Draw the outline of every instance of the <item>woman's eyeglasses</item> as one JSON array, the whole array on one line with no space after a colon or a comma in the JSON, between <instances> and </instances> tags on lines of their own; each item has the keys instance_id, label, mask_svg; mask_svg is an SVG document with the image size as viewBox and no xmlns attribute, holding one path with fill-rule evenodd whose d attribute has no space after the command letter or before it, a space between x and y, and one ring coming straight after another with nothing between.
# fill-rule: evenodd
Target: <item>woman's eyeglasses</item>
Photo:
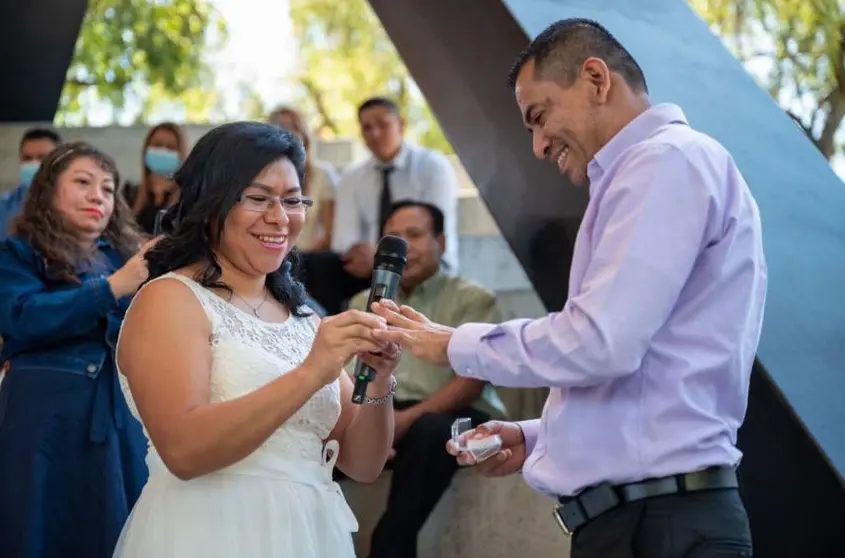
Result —
<instances>
[{"instance_id":1,"label":"woman's eyeglasses","mask_svg":"<svg viewBox=\"0 0 845 558\"><path fill-rule=\"evenodd\" d=\"M312 199L304 196L295 195L281 196L275 196L267 194L251 193L244 193L241 198L240 202L247 211L264 213L279 203L287 215L300 215L305 213L308 207L311 207L314 203Z\"/></svg>"}]
</instances>

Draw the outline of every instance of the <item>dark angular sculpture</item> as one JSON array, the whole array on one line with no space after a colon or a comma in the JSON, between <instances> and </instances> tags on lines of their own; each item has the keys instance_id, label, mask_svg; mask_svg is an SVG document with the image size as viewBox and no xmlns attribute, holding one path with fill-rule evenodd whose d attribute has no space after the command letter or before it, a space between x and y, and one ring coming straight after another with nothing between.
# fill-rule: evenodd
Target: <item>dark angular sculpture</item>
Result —
<instances>
[{"instance_id":1,"label":"dark angular sculpture","mask_svg":"<svg viewBox=\"0 0 845 558\"><path fill-rule=\"evenodd\" d=\"M755 541L755 556L777 558L789 556L821 558L845 555L845 498L842 476L845 462L845 186L813 146L682 0L370 0L371 4L426 97L499 226L547 308L559 309L565 301L572 244L586 201L586 192L569 185L551 166L535 161L511 93L503 84L510 64L521 48L551 22L568 17L588 17L605 24L642 64L655 102L674 102L682 106L693 126L717 138L731 151L761 205L770 277L766 322L752 381L750 406L738 443L746 454L740 470Z\"/></svg>"},{"instance_id":2,"label":"dark angular sculpture","mask_svg":"<svg viewBox=\"0 0 845 558\"><path fill-rule=\"evenodd\" d=\"M0 5L0 50L2 57L0 64L0 122L50 122L54 119L83 18L88 4L86 0L4 0Z\"/></svg>"}]
</instances>

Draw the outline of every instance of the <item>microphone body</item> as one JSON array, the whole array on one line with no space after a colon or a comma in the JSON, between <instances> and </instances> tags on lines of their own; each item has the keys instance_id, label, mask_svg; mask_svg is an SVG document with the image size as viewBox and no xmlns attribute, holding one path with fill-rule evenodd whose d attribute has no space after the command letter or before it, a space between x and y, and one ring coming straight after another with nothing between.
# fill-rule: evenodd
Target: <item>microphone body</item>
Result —
<instances>
[{"instance_id":1,"label":"microphone body","mask_svg":"<svg viewBox=\"0 0 845 558\"><path fill-rule=\"evenodd\" d=\"M373 303L382 299L394 300L396 296L407 259L407 244L402 238L391 236L385 236L379 241L374 258L374 267L372 275L372 283L366 307L368 312L372 312L371 307ZM361 404L365 401L368 384L376 378L376 370L357 359L354 374L355 383L351 401L356 404Z\"/></svg>"}]
</instances>

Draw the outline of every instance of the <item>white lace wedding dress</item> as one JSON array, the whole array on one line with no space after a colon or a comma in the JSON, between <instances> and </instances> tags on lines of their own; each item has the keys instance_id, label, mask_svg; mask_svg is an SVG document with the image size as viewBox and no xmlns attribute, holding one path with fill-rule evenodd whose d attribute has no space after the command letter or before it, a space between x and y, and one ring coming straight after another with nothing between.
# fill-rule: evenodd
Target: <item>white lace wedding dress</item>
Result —
<instances>
[{"instance_id":1,"label":"white lace wedding dress","mask_svg":"<svg viewBox=\"0 0 845 558\"><path fill-rule=\"evenodd\" d=\"M321 389L253 454L225 469L184 482L168 471L151 443L147 455L150 477L122 532L114 556L121 558L355 558L351 533L357 531L358 524L341 491L330 476L340 448L335 440L324 442L340 416L340 390L338 381ZM282 324L268 324L242 311L183 275L169 274L155 280L175 279L188 286L201 303L213 327L210 342L212 352L211 401L219 402L245 395L297 367L310 351L316 330L312 319L292 317ZM120 376L121 385L133 414L138 414L124 377Z\"/></svg>"}]
</instances>

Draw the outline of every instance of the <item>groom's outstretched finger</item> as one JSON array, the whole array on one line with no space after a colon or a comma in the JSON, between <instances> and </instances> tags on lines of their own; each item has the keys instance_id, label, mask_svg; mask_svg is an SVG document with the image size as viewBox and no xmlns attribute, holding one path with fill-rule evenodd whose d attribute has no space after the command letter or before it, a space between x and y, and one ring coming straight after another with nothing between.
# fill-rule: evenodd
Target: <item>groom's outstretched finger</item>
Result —
<instances>
[{"instance_id":1,"label":"groom's outstretched finger","mask_svg":"<svg viewBox=\"0 0 845 558\"><path fill-rule=\"evenodd\" d=\"M426 316L417 311L413 308L409 306L403 305L400 309L400 314L405 317L417 323L424 324L429 321Z\"/></svg>"},{"instance_id":2,"label":"groom's outstretched finger","mask_svg":"<svg viewBox=\"0 0 845 558\"><path fill-rule=\"evenodd\" d=\"M373 313L385 320L389 326L393 326L406 329L413 329L418 328L418 323L399 313L398 308L395 310L391 310L382 300L377 303L373 303L372 308Z\"/></svg>"},{"instance_id":3,"label":"groom's outstretched finger","mask_svg":"<svg viewBox=\"0 0 845 558\"><path fill-rule=\"evenodd\" d=\"M373 313L385 319L391 319L395 317L402 317L399 313L399 308L389 300L382 300L373 302L370 308Z\"/></svg>"},{"instance_id":4,"label":"groom's outstretched finger","mask_svg":"<svg viewBox=\"0 0 845 558\"><path fill-rule=\"evenodd\" d=\"M381 299L377 302L385 307L395 312L399 312L400 310L399 308L393 300L384 298L386 299Z\"/></svg>"},{"instance_id":5,"label":"groom's outstretched finger","mask_svg":"<svg viewBox=\"0 0 845 558\"><path fill-rule=\"evenodd\" d=\"M374 338L380 341L391 342L396 344L401 348L405 349L411 346L413 341L411 333L401 328L389 327L388 329L382 330L374 330L372 334Z\"/></svg>"}]
</instances>

